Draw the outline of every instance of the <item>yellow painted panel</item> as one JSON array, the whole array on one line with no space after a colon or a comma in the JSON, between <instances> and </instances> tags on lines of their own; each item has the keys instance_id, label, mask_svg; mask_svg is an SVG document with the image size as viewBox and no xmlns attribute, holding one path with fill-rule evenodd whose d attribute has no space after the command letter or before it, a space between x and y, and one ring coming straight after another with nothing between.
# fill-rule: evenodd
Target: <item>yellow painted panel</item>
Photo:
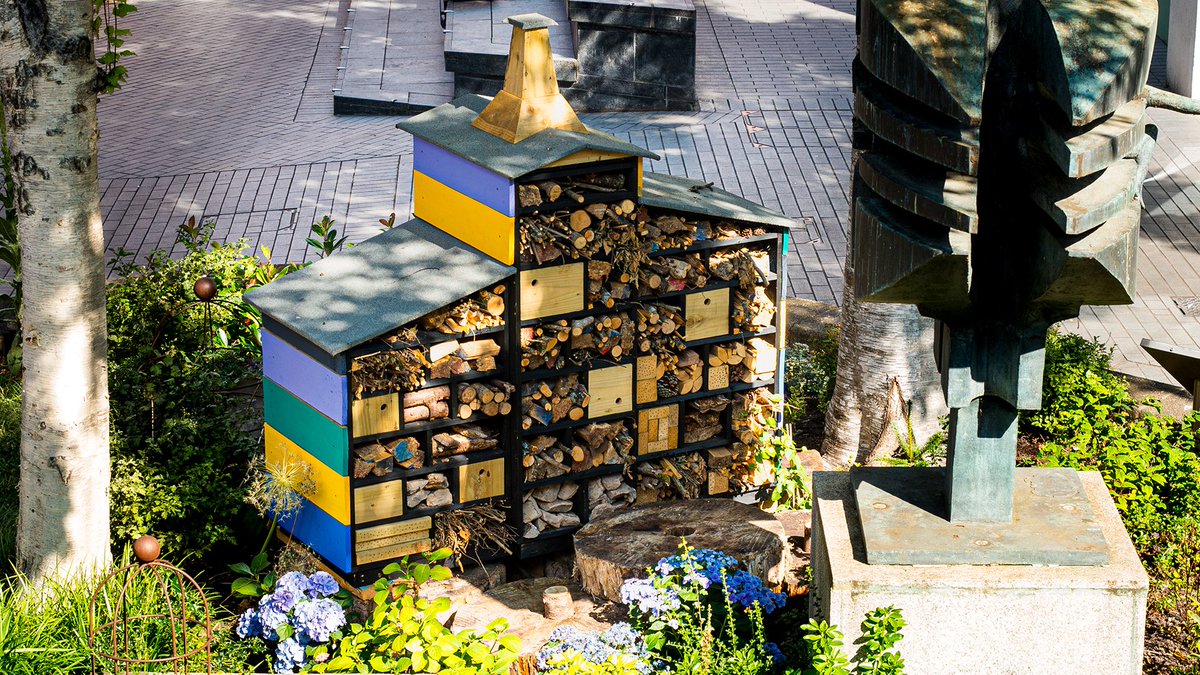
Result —
<instances>
[{"instance_id":1,"label":"yellow painted panel","mask_svg":"<svg viewBox=\"0 0 1200 675\"><path fill-rule=\"evenodd\" d=\"M328 514L344 525L350 525L349 502L349 477L341 476L269 425L264 425L266 460L267 464L284 464L290 462L297 462L307 465L315 489L311 493L303 495Z\"/></svg>"},{"instance_id":2,"label":"yellow painted panel","mask_svg":"<svg viewBox=\"0 0 1200 675\"><path fill-rule=\"evenodd\" d=\"M589 149L585 149L551 163L545 165L545 168L582 164L625 158L629 156L628 154L614 152Z\"/></svg>"},{"instance_id":3,"label":"yellow painted panel","mask_svg":"<svg viewBox=\"0 0 1200 675\"><path fill-rule=\"evenodd\" d=\"M640 198L643 193L643 158L638 156L637 161L637 194Z\"/></svg>"},{"instance_id":4,"label":"yellow painted panel","mask_svg":"<svg viewBox=\"0 0 1200 675\"><path fill-rule=\"evenodd\" d=\"M507 216L415 170L413 176L414 206L414 216L430 223L439 229L505 264L513 264L515 257L515 222L513 217Z\"/></svg>"}]
</instances>

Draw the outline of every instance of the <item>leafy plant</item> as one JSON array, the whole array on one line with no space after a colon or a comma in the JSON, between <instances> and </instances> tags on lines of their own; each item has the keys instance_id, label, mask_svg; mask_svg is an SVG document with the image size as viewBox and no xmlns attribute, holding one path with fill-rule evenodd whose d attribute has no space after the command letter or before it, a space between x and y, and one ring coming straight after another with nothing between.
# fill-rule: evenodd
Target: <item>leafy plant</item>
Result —
<instances>
[{"instance_id":1,"label":"leafy plant","mask_svg":"<svg viewBox=\"0 0 1200 675\"><path fill-rule=\"evenodd\" d=\"M306 243L317 252L319 258L328 257L342 248L346 241L347 236L337 237L338 233L334 226L335 221L328 215L313 224L310 230L314 236L305 239Z\"/></svg>"},{"instance_id":2,"label":"leafy plant","mask_svg":"<svg viewBox=\"0 0 1200 675\"><path fill-rule=\"evenodd\" d=\"M425 563L411 563L407 557L384 568L383 574L396 579L381 579L375 583L374 608L371 616L364 623L351 623L347 630L335 632L332 645L320 645L305 649L312 664L310 672L325 673L339 672L382 673L437 672L449 675L504 675L517 658L522 648L518 637L506 634L507 620L499 619L489 624L484 632L466 631L456 634L444 625L437 617L451 608L450 599L443 597L433 601L420 597L421 586L430 580L439 581L448 579L453 575L447 566L433 564L451 557L449 548L424 554Z\"/></svg>"},{"instance_id":3,"label":"leafy plant","mask_svg":"<svg viewBox=\"0 0 1200 675\"><path fill-rule=\"evenodd\" d=\"M769 511L804 510L812 507L812 491L809 473L800 461L800 454L803 449L797 447L790 426L786 426L782 429L777 428L775 417L767 417L767 427L760 435L759 441L755 446L755 465L770 465L773 469L774 482L769 493Z\"/></svg>"},{"instance_id":4,"label":"leafy plant","mask_svg":"<svg viewBox=\"0 0 1200 675\"><path fill-rule=\"evenodd\" d=\"M891 466L912 467L927 467L940 465L944 460L946 452L946 426L949 418L942 418L942 430L934 434L923 443L916 439L912 423L911 414L905 416L903 426L898 422L893 423L894 430L899 446L895 456L881 458L877 460L880 464Z\"/></svg>"},{"instance_id":5,"label":"leafy plant","mask_svg":"<svg viewBox=\"0 0 1200 675\"><path fill-rule=\"evenodd\" d=\"M1149 569L1152 579L1150 602L1151 608L1174 619L1168 625L1182 633L1174 638L1187 645L1190 658L1193 664L1200 662L1200 516L1193 515L1174 520L1154 536L1150 546L1150 560Z\"/></svg>"},{"instance_id":6,"label":"leafy plant","mask_svg":"<svg viewBox=\"0 0 1200 675\"><path fill-rule=\"evenodd\" d=\"M784 420L789 424L799 424L804 416L814 410L824 414L832 397L836 376L838 341L838 330L836 326L812 345L801 343L790 345L785 353L784 372L785 394Z\"/></svg>"},{"instance_id":7,"label":"leafy plant","mask_svg":"<svg viewBox=\"0 0 1200 675\"><path fill-rule=\"evenodd\" d=\"M136 6L126 0L93 0L94 12L92 32L94 38L102 36L105 44L104 52L98 58L97 91L104 94L110 94L120 89L127 78L128 71L120 62L122 58L136 55L132 51L124 48L125 39L131 34L131 30L118 27L119 20L136 11Z\"/></svg>"},{"instance_id":8,"label":"leafy plant","mask_svg":"<svg viewBox=\"0 0 1200 675\"><path fill-rule=\"evenodd\" d=\"M856 675L904 675L904 662L895 647L903 638L901 631L905 624L900 611L892 606L869 611L861 625L861 637L856 642L859 647L853 664L842 650L844 635L835 627L823 621L810 621L801 627L805 632L804 639L808 644L809 664L802 670L791 670L788 674L805 675Z\"/></svg>"},{"instance_id":9,"label":"leafy plant","mask_svg":"<svg viewBox=\"0 0 1200 675\"><path fill-rule=\"evenodd\" d=\"M266 551L261 551L253 557L249 563L239 562L229 566L230 570L237 574L231 585L231 592L235 597L259 599L270 593L275 586L278 577L268 571L270 564Z\"/></svg>"}]
</instances>

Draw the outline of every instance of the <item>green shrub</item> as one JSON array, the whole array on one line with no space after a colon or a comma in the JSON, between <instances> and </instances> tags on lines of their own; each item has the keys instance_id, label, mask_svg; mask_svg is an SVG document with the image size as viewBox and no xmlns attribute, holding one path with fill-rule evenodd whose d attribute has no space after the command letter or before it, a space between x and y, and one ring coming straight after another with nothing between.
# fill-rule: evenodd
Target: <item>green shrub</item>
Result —
<instances>
[{"instance_id":1,"label":"green shrub","mask_svg":"<svg viewBox=\"0 0 1200 675\"><path fill-rule=\"evenodd\" d=\"M1181 421L1156 414L1138 414L1137 403L1122 380L1108 370L1112 350L1093 340L1052 332L1048 335L1043 410L1021 414L1021 429L1039 445L1036 464L1100 471L1136 545L1143 550L1152 535L1172 519L1193 513L1200 507L1200 459L1196 453L1196 430L1200 421L1200 413L1193 413ZM1141 403L1156 407L1152 399Z\"/></svg>"},{"instance_id":2,"label":"green shrub","mask_svg":"<svg viewBox=\"0 0 1200 675\"><path fill-rule=\"evenodd\" d=\"M1193 666L1200 666L1200 513L1191 516L1175 519L1153 536L1149 549L1151 582L1150 603L1151 609L1175 619L1165 623L1179 632L1174 638L1188 647L1188 654Z\"/></svg>"},{"instance_id":3,"label":"green shrub","mask_svg":"<svg viewBox=\"0 0 1200 675\"><path fill-rule=\"evenodd\" d=\"M838 332L835 327L825 336L813 344L799 343L789 346L785 354L784 372L785 392L784 420L789 424L798 424L801 419L815 410L824 414L832 397L836 376L838 340Z\"/></svg>"},{"instance_id":4,"label":"green shrub","mask_svg":"<svg viewBox=\"0 0 1200 675\"><path fill-rule=\"evenodd\" d=\"M823 621L811 621L803 626L804 640L808 643L809 663L804 670L790 670L788 675L851 675L903 675L905 666L903 659L896 650L896 646L903 638L901 631L905 625L901 612L893 606L879 608L868 612L861 625L861 636L855 643L858 647L852 672L850 660L842 650L844 636L837 628Z\"/></svg>"},{"instance_id":5,"label":"green shrub","mask_svg":"<svg viewBox=\"0 0 1200 675\"><path fill-rule=\"evenodd\" d=\"M246 513L242 485L248 466L261 446L261 415L248 395L259 378L260 349L257 314L241 301L241 292L263 280L263 266L247 255L245 243L219 244L210 241L211 225L195 227L194 223L180 230L185 256L173 260L164 250L151 253L144 265L135 265L120 257L113 265L120 278L108 290L109 358L113 464L112 533L116 542L153 532L167 550L204 556L219 544L235 542L235 526ZM202 275L214 279L218 289L218 301L205 305L198 302L192 287Z\"/></svg>"},{"instance_id":6,"label":"green shrub","mask_svg":"<svg viewBox=\"0 0 1200 675\"><path fill-rule=\"evenodd\" d=\"M443 561L451 555L450 549L440 549L424 556L429 563L410 563L407 558L383 568L384 575L398 578L378 580L375 585L374 608L371 616L361 623L352 623L348 628L333 634L334 650L324 644L307 649L311 671L319 673L352 672L397 673L422 672L437 672L449 675L505 675L520 653L522 644L516 636L506 635L507 621L501 618L489 624L484 632L466 631L454 633L439 620L437 616L451 610L450 599L443 597L432 601L420 597L420 589L428 580L441 581L451 578L451 570L447 566L427 564Z\"/></svg>"}]
</instances>

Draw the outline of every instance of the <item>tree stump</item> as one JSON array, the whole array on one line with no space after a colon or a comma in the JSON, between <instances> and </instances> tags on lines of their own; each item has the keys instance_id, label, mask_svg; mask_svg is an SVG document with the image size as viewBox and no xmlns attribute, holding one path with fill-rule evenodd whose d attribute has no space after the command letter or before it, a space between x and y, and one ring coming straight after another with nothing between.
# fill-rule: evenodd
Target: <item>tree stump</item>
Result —
<instances>
[{"instance_id":1,"label":"tree stump","mask_svg":"<svg viewBox=\"0 0 1200 675\"><path fill-rule=\"evenodd\" d=\"M601 514L574 535L576 558L583 588L592 595L619 602L621 585L625 579L644 576L646 570L662 558L675 554L682 536L694 548L722 551L738 559L748 571L772 585L779 585L784 581L789 565L785 529L776 518L754 506L725 499L702 499L653 503Z\"/></svg>"}]
</instances>

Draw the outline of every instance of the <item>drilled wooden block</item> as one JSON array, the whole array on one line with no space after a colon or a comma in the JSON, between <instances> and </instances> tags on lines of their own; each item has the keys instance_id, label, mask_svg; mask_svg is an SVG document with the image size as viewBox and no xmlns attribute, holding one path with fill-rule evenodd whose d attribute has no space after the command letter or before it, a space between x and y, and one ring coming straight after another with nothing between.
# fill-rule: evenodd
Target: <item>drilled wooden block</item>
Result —
<instances>
[{"instance_id":1,"label":"drilled wooden block","mask_svg":"<svg viewBox=\"0 0 1200 675\"><path fill-rule=\"evenodd\" d=\"M656 401L658 392L657 381L652 379L644 380L639 379L636 386L637 392L637 403L642 404Z\"/></svg>"},{"instance_id":2,"label":"drilled wooden block","mask_svg":"<svg viewBox=\"0 0 1200 675\"><path fill-rule=\"evenodd\" d=\"M636 379L640 381L647 380L656 380L658 376L657 371L658 361L655 355L641 356L637 358L637 366Z\"/></svg>"},{"instance_id":3,"label":"drilled wooden block","mask_svg":"<svg viewBox=\"0 0 1200 675\"><path fill-rule=\"evenodd\" d=\"M729 334L730 315L729 288L723 288L714 290L690 294L685 297L685 340L695 340L720 336Z\"/></svg>"},{"instance_id":4,"label":"drilled wooden block","mask_svg":"<svg viewBox=\"0 0 1200 675\"><path fill-rule=\"evenodd\" d=\"M400 429L400 414L399 395L395 393L366 397L362 399L351 401L351 413L352 433L354 438L397 431Z\"/></svg>"},{"instance_id":5,"label":"drilled wooden block","mask_svg":"<svg viewBox=\"0 0 1200 675\"><path fill-rule=\"evenodd\" d=\"M367 550L356 551L356 561L358 565L397 559L405 556L432 550L432 539L426 538L420 540Z\"/></svg>"},{"instance_id":6,"label":"drilled wooden block","mask_svg":"<svg viewBox=\"0 0 1200 675\"><path fill-rule=\"evenodd\" d=\"M678 447L679 415L679 405L670 405L639 411L639 453L654 453L673 449Z\"/></svg>"},{"instance_id":7,"label":"drilled wooden block","mask_svg":"<svg viewBox=\"0 0 1200 675\"><path fill-rule=\"evenodd\" d=\"M632 410L634 364L620 366L591 370L588 377L588 389L590 396L588 407L588 417L595 418Z\"/></svg>"},{"instance_id":8,"label":"drilled wooden block","mask_svg":"<svg viewBox=\"0 0 1200 675\"><path fill-rule=\"evenodd\" d=\"M708 368L708 389L712 390L725 388L729 386L729 366L724 365Z\"/></svg>"},{"instance_id":9,"label":"drilled wooden block","mask_svg":"<svg viewBox=\"0 0 1200 675\"><path fill-rule=\"evenodd\" d=\"M503 495L505 491L505 461L502 457L488 461L472 463L459 467L458 471L459 485L459 502L464 503Z\"/></svg>"},{"instance_id":10,"label":"drilled wooden block","mask_svg":"<svg viewBox=\"0 0 1200 675\"><path fill-rule=\"evenodd\" d=\"M525 320L548 316L581 311L584 307L584 263L574 263L572 264L525 271L520 273L520 301L521 319Z\"/></svg>"}]
</instances>

